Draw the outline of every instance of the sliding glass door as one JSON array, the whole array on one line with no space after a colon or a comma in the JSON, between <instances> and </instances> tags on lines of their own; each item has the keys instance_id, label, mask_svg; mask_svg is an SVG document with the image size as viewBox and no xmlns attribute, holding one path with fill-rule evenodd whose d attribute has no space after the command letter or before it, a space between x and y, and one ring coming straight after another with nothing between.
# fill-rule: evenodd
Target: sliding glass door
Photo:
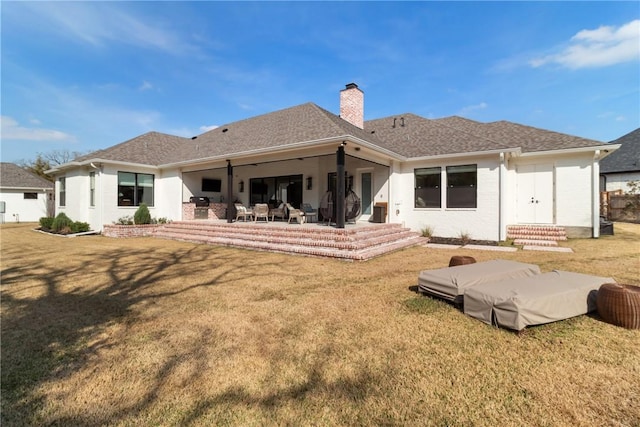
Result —
<instances>
[{"instance_id":1,"label":"sliding glass door","mask_svg":"<svg viewBox=\"0 0 640 427\"><path fill-rule=\"evenodd\" d=\"M303 175L290 175L285 176L258 178L254 178L250 180L250 204L254 205L257 203L267 203L276 208L281 202L289 203L295 208L300 208L302 203L303 185Z\"/></svg>"}]
</instances>

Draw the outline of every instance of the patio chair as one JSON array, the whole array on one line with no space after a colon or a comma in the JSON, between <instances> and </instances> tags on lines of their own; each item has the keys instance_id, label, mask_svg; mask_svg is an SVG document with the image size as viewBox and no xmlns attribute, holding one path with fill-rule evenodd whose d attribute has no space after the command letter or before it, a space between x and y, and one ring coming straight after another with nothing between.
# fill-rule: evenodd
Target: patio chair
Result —
<instances>
[{"instance_id":1,"label":"patio chair","mask_svg":"<svg viewBox=\"0 0 640 427\"><path fill-rule=\"evenodd\" d=\"M295 218L299 224L304 224L305 220L305 212L299 209L293 208L289 203L286 204L289 214L288 223L290 223L291 219Z\"/></svg>"},{"instance_id":2,"label":"patio chair","mask_svg":"<svg viewBox=\"0 0 640 427\"><path fill-rule=\"evenodd\" d=\"M268 222L269 214L269 209L268 204L264 203L259 203L254 206L253 212L254 222L256 222L261 218Z\"/></svg>"},{"instance_id":3,"label":"patio chair","mask_svg":"<svg viewBox=\"0 0 640 427\"><path fill-rule=\"evenodd\" d=\"M239 203L234 204L234 205L236 209L236 222L238 222L239 218L243 217L243 221L246 221L246 218L249 217L249 221L253 219L253 212L252 210L247 208L243 205Z\"/></svg>"},{"instance_id":4,"label":"patio chair","mask_svg":"<svg viewBox=\"0 0 640 427\"><path fill-rule=\"evenodd\" d=\"M317 210L314 210L310 204L308 203L303 203L302 208L305 214L305 220L309 222L313 222L312 219L315 218L317 222Z\"/></svg>"},{"instance_id":5,"label":"patio chair","mask_svg":"<svg viewBox=\"0 0 640 427\"><path fill-rule=\"evenodd\" d=\"M269 213L271 216L271 221L273 221L276 216L284 220L286 215L285 208L285 203L281 203L278 208L274 208L270 209Z\"/></svg>"}]
</instances>

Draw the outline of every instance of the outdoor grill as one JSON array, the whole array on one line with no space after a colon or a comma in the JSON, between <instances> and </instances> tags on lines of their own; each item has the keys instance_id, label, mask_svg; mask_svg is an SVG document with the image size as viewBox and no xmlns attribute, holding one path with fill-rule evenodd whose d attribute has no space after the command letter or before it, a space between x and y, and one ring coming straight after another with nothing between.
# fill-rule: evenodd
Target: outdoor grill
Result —
<instances>
[{"instance_id":1,"label":"outdoor grill","mask_svg":"<svg viewBox=\"0 0 640 427\"><path fill-rule=\"evenodd\" d=\"M189 199L191 203L195 203L194 215L194 219L208 219L208 213L210 201L208 197L200 196L193 196Z\"/></svg>"},{"instance_id":2,"label":"outdoor grill","mask_svg":"<svg viewBox=\"0 0 640 427\"><path fill-rule=\"evenodd\" d=\"M190 197L190 203L195 203L196 207L206 207L208 208L210 204L210 201L208 197L200 196L194 196Z\"/></svg>"}]
</instances>

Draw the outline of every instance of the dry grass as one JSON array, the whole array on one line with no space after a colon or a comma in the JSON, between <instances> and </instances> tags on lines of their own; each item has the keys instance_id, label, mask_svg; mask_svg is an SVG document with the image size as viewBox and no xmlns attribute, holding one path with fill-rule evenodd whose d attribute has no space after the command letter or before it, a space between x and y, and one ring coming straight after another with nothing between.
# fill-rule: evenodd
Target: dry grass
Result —
<instances>
[{"instance_id":1,"label":"dry grass","mask_svg":"<svg viewBox=\"0 0 640 427\"><path fill-rule=\"evenodd\" d=\"M67 239L35 233L23 225L3 225L2 230L2 425L415 425L506 426L537 425L640 425L640 333L606 324L591 315L533 328L520 335L484 325L449 305L411 292L420 270L445 266L453 252L417 247L361 263L289 256L144 238L123 240L92 236ZM621 283L638 283L640 225L618 223L615 236L567 242L576 253L454 251L483 261L498 257L539 264L543 270L562 269L615 277Z\"/></svg>"}]
</instances>

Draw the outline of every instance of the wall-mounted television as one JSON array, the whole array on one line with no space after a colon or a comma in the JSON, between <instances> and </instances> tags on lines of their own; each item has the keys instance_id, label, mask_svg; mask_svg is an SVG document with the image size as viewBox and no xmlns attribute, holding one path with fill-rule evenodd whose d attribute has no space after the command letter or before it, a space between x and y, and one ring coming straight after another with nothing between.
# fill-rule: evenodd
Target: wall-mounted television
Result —
<instances>
[{"instance_id":1,"label":"wall-mounted television","mask_svg":"<svg viewBox=\"0 0 640 427\"><path fill-rule=\"evenodd\" d=\"M203 178L202 181L202 191L205 192L221 192L221 180L219 179Z\"/></svg>"}]
</instances>

